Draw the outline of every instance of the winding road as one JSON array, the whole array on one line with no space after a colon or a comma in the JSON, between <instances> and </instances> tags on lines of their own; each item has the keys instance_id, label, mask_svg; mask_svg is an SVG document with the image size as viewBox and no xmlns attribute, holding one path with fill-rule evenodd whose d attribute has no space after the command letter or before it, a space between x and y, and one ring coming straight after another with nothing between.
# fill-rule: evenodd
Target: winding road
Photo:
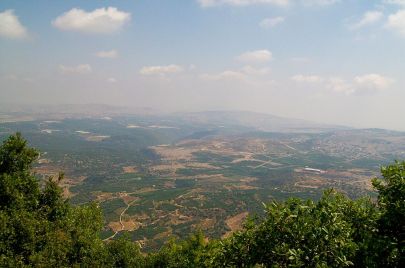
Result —
<instances>
[{"instance_id":1,"label":"winding road","mask_svg":"<svg viewBox=\"0 0 405 268\"><path fill-rule=\"evenodd\" d=\"M126 208L121 212L120 216L119 221L121 225L121 230L116 231L114 234L109 237L104 239L103 241L107 241L114 238L119 232L124 230L125 226L124 228L124 225L122 221L122 218L125 213L129 208L136 200L133 201L128 203Z\"/></svg>"}]
</instances>

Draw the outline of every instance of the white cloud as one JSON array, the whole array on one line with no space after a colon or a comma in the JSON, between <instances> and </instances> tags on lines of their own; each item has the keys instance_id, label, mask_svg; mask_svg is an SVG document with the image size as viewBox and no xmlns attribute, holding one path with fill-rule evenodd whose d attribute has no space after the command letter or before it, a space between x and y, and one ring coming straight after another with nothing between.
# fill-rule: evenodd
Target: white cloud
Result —
<instances>
[{"instance_id":1,"label":"white cloud","mask_svg":"<svg viewBox=\"0 0 405 268\"><path fill-rule=\"evenodd\" d=\"M117 82L116 78L111 77L107 79L107 82L112 83L116 83Z\"/></svg>"},{"instance_id":2,"label":"white cloud","mask_svg":"<svg viewBox=\"0 0 405 268\"><path fill-rule=\"evenodd\" d=\"M118 54L119 53L115 50L111 50L107 51L100 51L96 53L95 54L96 57L103 58L111 58L109 59L117 58Z\"/></svg>"},{"instance_id":3,"label":"white cloud","mask_svg":"<svg viewBox=\"0 0 405 268\"><path fill-rule=\"evenodd\" d=\"M357 29L361 28L365 26L371 25L381 20L383 17L384 16L382 12L380 11L369 11L365 12L360 20L354 24L349 27L354 30Z\"/></svg>"},{"instance_id":4,"label":"white cloud","mask_svg":"<svg viewBox=\"0 0 405 268\"><path fill-rule=\"evenodd\" d=\"M120 30L125 24L129 22L131 18L131 14L126 12L121 11L114 7L110 7L106 8L102 8L96 9L90 12L86 12L85 10L74 8L66 12L55 19L52 23L53 26L61 30L82 32L89 33L107 34L115 32Z\"/></svg>"},{"instance_id":5,"label":"white cloud","mask_svg":"<svg viewBox=\"0 0 405 268\"><path fill-rule=\"evenodd\" d=\"M222 72L215 74L204 74L200 75L200 78L204 80L219 81L217 80L239 81L251 82L262 77L267 77L270 73L270 69L268 68L256 68L249 65L245 66L239 70L226 70Z\"/></svg>"},{"instance_id":6,"label":"white cloud","mask_svg":"<svg viewBox=\"0 0 405 268\"><path fill-rule=\"evenodd\" d=\"M343 93L347 95L356 94L368 94L388 89L394 82L394 80L388 77L379 74L375 74L366 74L354 77L352 81L347 81L341 78L330 78L327 82L327 87L337 92Z\"/></svg>"},{"instance_id":7,"label":"white cloud","mask_svg":"<svg viewBox=\"0 0 405 268\"><path fill-rule=\"evenodd\" d=\"M333 78L329 78L326 82L325 87L334 91L340 93L347 95L351 95L351 94L355 93L356 89L352 84L341 78L337 77L331 77Z\"/></svg>"},{"instance_id":8,"label":"white cloud","mask_svg":"<svg viewBox=\"0 0 405 268\"><path fill-rule=\"evenodd\" d=\"M383 3L388 4L392 4L401 5L405 6L405 0L384 0Z\"/></svg>"},{"instance_id":9,"label":"white cloud","mask_svg":"<svg viewBox=\"0 0 405 268\"><path fill-rule=\"evenodd\" d=\"M26 29L20 22L17 16L15 15L13 10L7 10L5 11L0 13L0 36L7 38L14 39L23 39L27 37L28 33Z\"/></svg>"},{"instance_id":10,"label":"white cloud","mask_svg":"<svg viewBox=\"0 0 405 268\"><path fill-rule=\"evenodd\" d=\"M290 1L291 0L198 0L198 2L200 6L205 8L223 5L238 6L245 6L257 4L270 4L278 6L285 6L289 5Z\"/></svg>"},{"instance_id":11,"label":"white cloud","mask_svg":"<svg viewBox=\"0 0 405 268\"><path fill-rule=\"evenodd\" d=\"M272 28L278 25L279 24L283 23L285 20L285 18L280 16L272 18L266 18L264 19L259 23L260 27L265 28L267 29Z\"/></svg>"},{"instance_id":12,"label":"white cloud","mask_svg":"<svg viewBox=\"0 0 405 268\"><path fill-rule=\"evenodd\" d=\"M92 68L91 67L89 64L82 64L75 66L71 66L59 65L59 69L62 74L87 74L92 72Z\"/></svg>"},{"instance_id":13,"label":"white cloud","mask_svg":"<svg viewBox=\"0 0 405 268\"><path fill-rule=\"evenodd\" d=\"M284 7L295 4L301 4L305 6L325 6L334 4L339 2L342 0L197 0L201 7L206 8L220 6L224 5L240 7L245 6L263 4L267 4L282 7Z\"/></svg>"},{"instance_id":14,"label":"white cloud","mask_svg":"<svg viewBox=\"0 0 405 268\"><path fill-rule=\"evenodd\" d=\"M356 86L358 90L362 90L373 91L384 90L390 87L390 85L394 82L393 79L383 76L379 74L365 74L367 75L357 76L354 79Z\"/></svg>"},{"instance_id":15,"label":"white cloud","mask_svg":"<svg viewBox=\"0 0 405 268\"><path fill-rule=\"evenodd\" d=\"M146 66L142 68L141 67L140 74L143 75L161 75L170 74L179 73L183 71L183 67L179 66L180 65L170 64L172 65L160 66Z\"/></svg>"},{"instance_id":16,"label":"white cloud","mask_svg":"<svg viewBox=\"0 0 405 268\"><path fill-rule=\"evenodd\" d=\"M319 6L323 6L332 5L340 2L342 0L301 0L302 4L309 6L314 6L318 5Z\"/></svg>"},{"instance_id":17,"label":"white cloud","mask_svg":"<svg viewBox=\"0 0 405 268\"><path fill-rule=\"evenodd\" d=\"M358 94L364 94L371 93L388 89L392 84L394 80L388 77L379 74L375 74L366 74L354 77L353 79L349 80L344 79L340 77L323 77L315 75L303 75L299 74L291 77L295 82L304 83L308 83L317 84L322 87L333 91L347 95Z\"/></svg>"},{"instance_id":18,"label":"white cloud","mask_svg":"<svg viewBox=\"0 0 405 268\"><path fill-rule=\"evenodd\" d=\"M297 82L315 83L319 83L323 81L323 78L319 77L321 76L313 75L304 75L301 74L293 76L292 75L291 79Z\"/></svg>"},{"instance_id":19,"label":"white cloud","mask_svg":"<svg viewBox=\"0 0 405 268\"><path fill-rule=\"evenodd\" d=\"M204 80L244 80L246 77L246 75L239 71L237 71L227 70L217 74L204 74L200 75L200 78Z\"/></svg>"},{"instance_id":20,"label":"white cloud","mask_svg":"<svg viewBox=\"0 0 405 268\"><path fill-rule=\"evenodd\" d=\"M242 72L246 74L246 75L250 75L250 76L254 75L258 76L259 75L268 75L270 72L270 68L264 67L266 68L256 68L249 65L242 67Z\"/></svg>"},{"instance_id":21,"label":"white cloud","mask_svg":"<svg viewBox=\"0 0 405 268\"><path fill-rule=\"evenodd\" d=\"M267 50L258 50L254 51L248 51L236 57L237 60L242 62L251 63L264 63L270 61L272 58L272 52L271 52Z\"/></svg>"},{"instance_id":22,"label":"white cloud","mask_svg":"<svg viewBox=\"0 0 405 268\"><path fill-rule=\"evenodd\" d=\"M389 15L388 20L386 26L391 29L396 31L400 34L404 36L405 36L405 9L402 9L393 14Z\"/></svg>"}]
</instances>

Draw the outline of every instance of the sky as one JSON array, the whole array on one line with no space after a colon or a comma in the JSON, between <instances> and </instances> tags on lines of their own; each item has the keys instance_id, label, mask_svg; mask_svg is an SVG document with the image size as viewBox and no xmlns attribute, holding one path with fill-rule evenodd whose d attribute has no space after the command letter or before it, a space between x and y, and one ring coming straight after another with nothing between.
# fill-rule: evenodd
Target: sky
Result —
<instances>
[{"instance_id":1,"label":"sky","mask_svg":"<svg viewBox=\"0 0 405 268\"><path fill-rule=\"evenodd\" d=\"M2 0L0 4L0 103L47 104L78 104L95 103L139 107L148 107L167 112L218 110L247 110L326 123L360 127L372 127L405 130L405 0L141 0L111 1L89 0L84 1Z\"/></svg>"}]
</instances>

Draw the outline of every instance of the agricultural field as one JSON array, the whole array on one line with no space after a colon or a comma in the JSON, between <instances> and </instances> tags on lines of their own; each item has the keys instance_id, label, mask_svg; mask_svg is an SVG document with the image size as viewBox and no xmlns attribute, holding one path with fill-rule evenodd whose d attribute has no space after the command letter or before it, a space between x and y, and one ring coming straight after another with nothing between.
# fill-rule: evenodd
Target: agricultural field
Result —
<instances>
[{"instance_id":1,"label":"agricultural field","mask_svg":"<svg viewBox=\"0 0 405 268\"><path fill-rule=\"evenodd\" d=\"M139 115L91 116L70 116L46 119L9 120L0 124L0 138L4 139L9 135L17 131L21 132L31 145L39 149L41 154L35 169L38 178L43 179L63 171L66 177L61 183L64 189L64 194L74 205L97 201L104 212L105 226L102 237L107 240L126 234L141 244L144 251L153 251L172 238L183 238L187 234L200 230L211 238L224 237L241 228L246 217L263 213L263 203L294 197L318 199L324 189L335 188L353 198L366 194L373 195L370 178L378 176L380 166L398 159L405 159L405 133L375 129L354 129L335 127L303 126L294 121L294 130L279 124L275 129L264 129L253 124L247 125L238 118L232 121L226 113L224 121L218 121L220 116L210 121L206 114L199 117L194 114L185 116L178 115L162 116Z\"/></svg>"}]
</instances>

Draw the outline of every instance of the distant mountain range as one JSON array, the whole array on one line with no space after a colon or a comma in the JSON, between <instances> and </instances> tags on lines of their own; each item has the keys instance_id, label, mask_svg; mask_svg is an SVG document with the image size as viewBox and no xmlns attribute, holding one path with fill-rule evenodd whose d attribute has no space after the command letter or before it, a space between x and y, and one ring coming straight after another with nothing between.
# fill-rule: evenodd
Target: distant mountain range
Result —
<instances>
[{"instance_id":1,"label":"distant mountain range","mask_svg":"<svg viewBox=\"0 0 405 268\"><path fill-rule=\"evenodd\" d=\"M317 123L305 120L282 117L268 114L245 111L209 111L197 112L165 113L149 108L140 108L124 107L95 104L33 105L0 104L0 122L43 120L60 120L66 118L95 117L106 117L129 116L144 116L191 124L205 125L217 128L220 127L236 127L251 128L256 131L281 132L324 132L337 130L352 129L344 126Z\"/></svg>"},{"instance_id":2,"label":"distant mountain range","mask_svg":"<svg viewBox=\"0 0 405 268\"><path fill-rule=\"evenodd\" d=\"M335 125L323 124L300 119L295 119L260 113L245 111L205 111L207 112L180 113L175 115L186 121L193 123L197 123L214 124L214 125L227 127L238 126L250 128L261 131L276 132L321 132L339 130L352 129L348 127Z\"/></svg>"}]
</instances>

